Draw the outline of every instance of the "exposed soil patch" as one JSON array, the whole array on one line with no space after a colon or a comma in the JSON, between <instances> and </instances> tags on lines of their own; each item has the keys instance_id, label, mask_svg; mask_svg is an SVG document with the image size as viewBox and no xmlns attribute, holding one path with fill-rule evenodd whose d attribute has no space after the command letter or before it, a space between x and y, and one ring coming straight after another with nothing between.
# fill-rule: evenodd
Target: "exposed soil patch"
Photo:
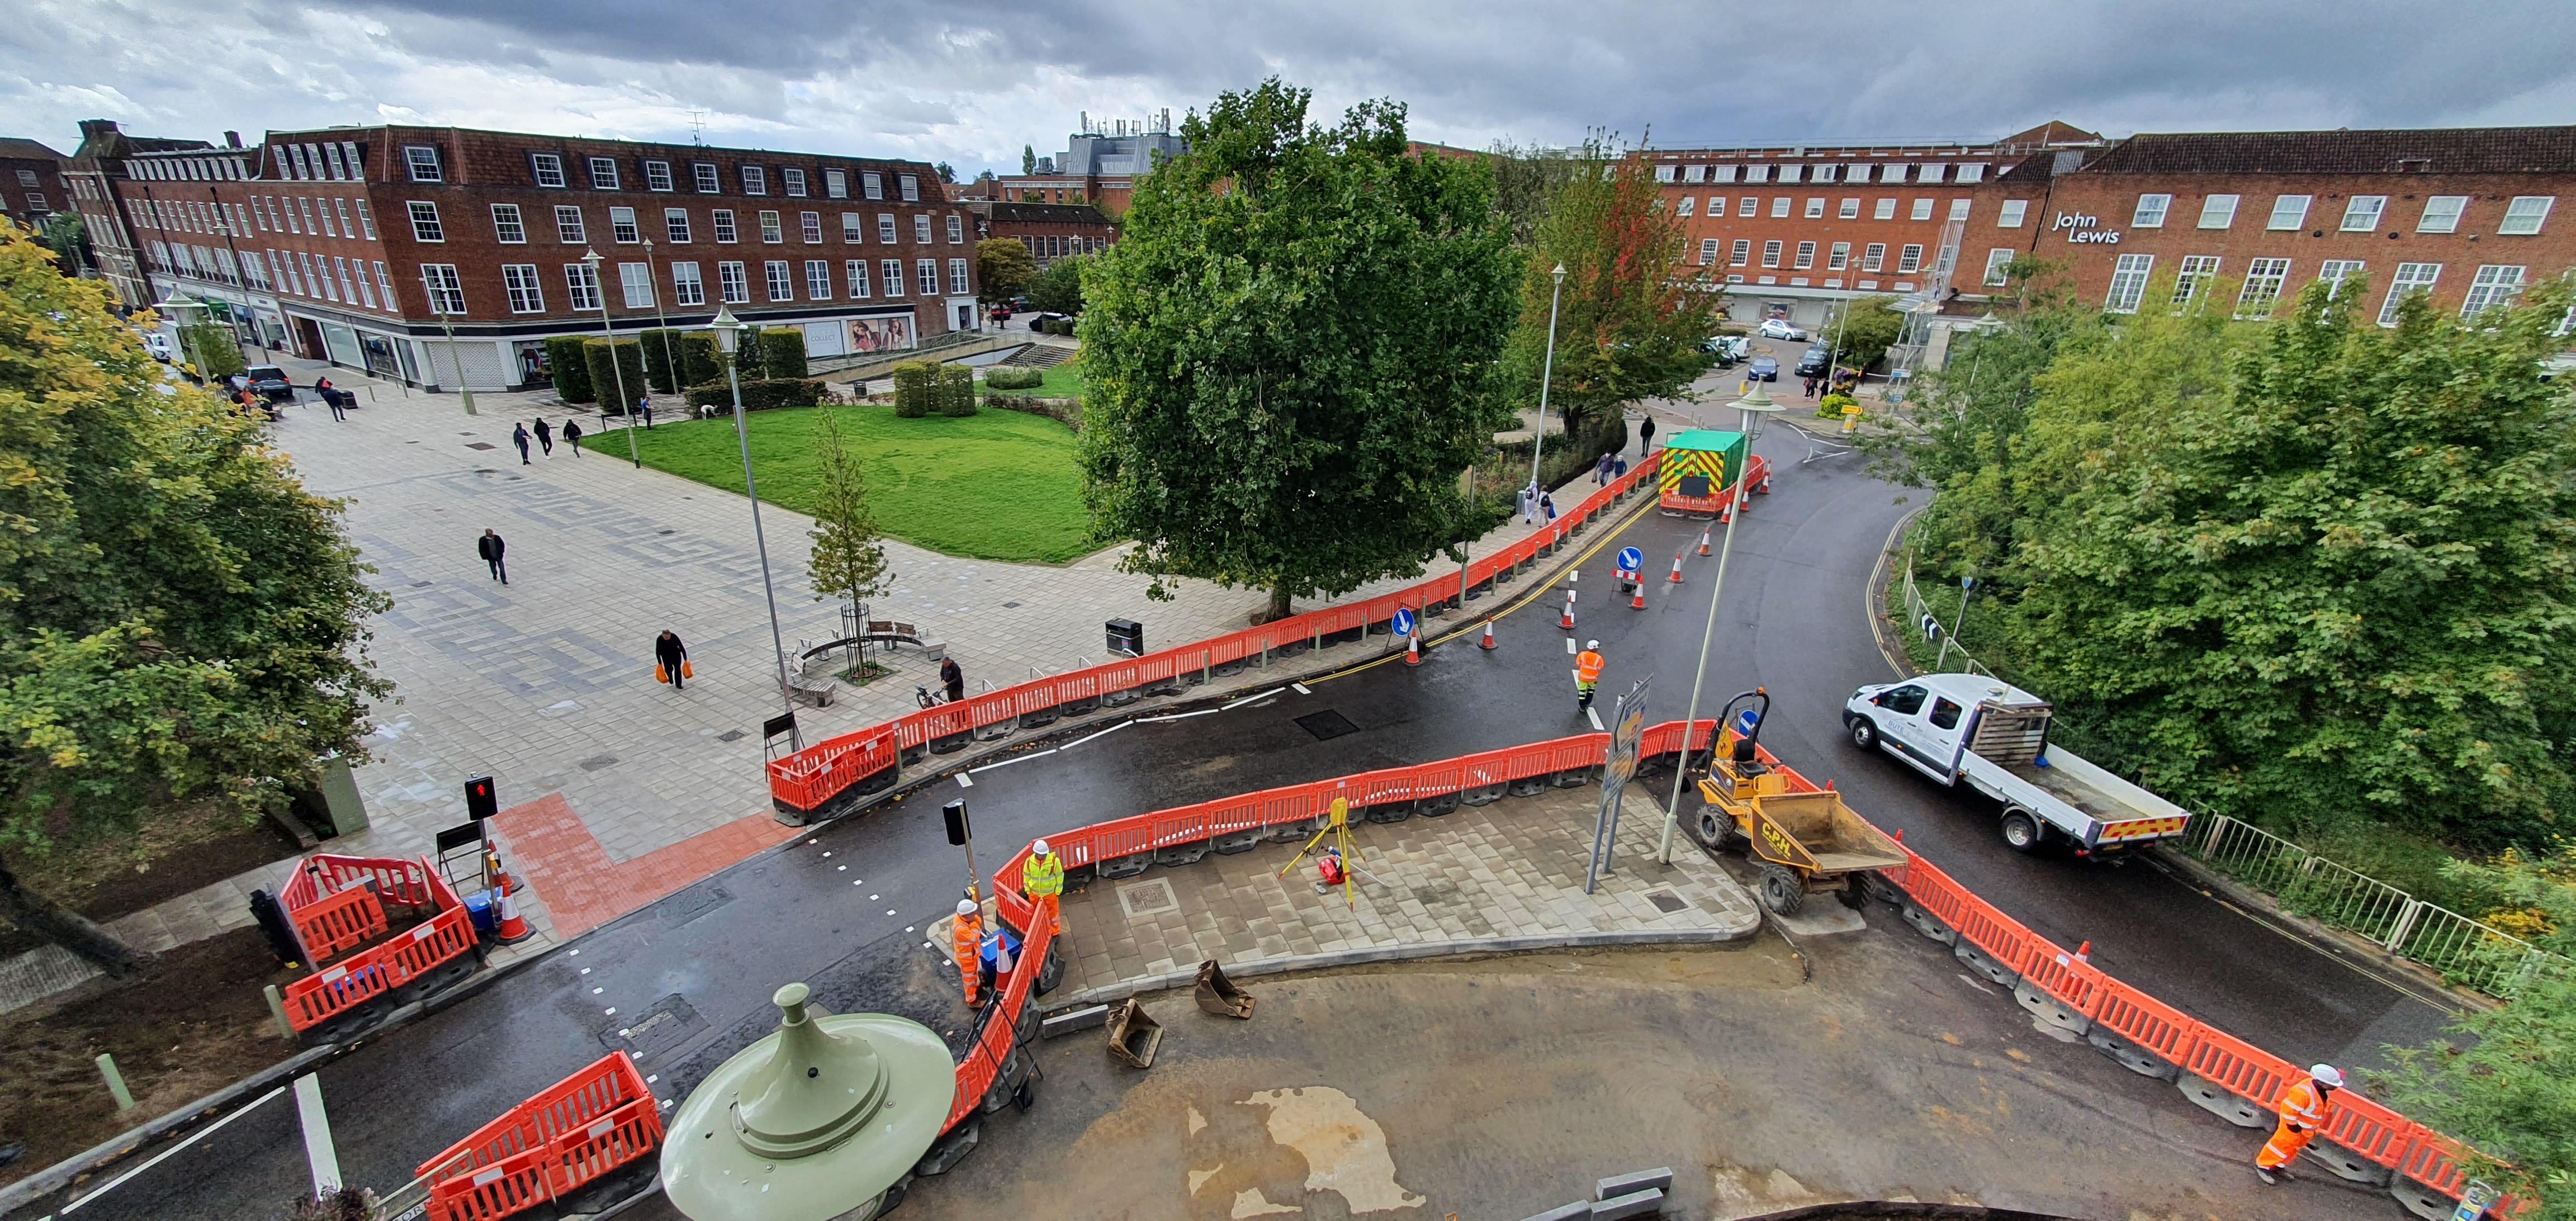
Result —
<instances>
[{"instance_id":1,"label":"exposed soil patch","mask_svg":"<svg viewBox=\"0 0 2576 1221\"><path fill-rule=\"evenodd\" d=\"M135 832L40 856L12 852L8 862L25 886L95 921L103 923L264 865L298 855L298 841L270 819L245 824L237 813L209 804L198 804L154 816ZM14 954L39 944L38 940L0 923L0 955Z\"/></svg>"},{"instance_id":2,"label":"exposed soil patch","mask_svg":"<svg viewBox=\"0 0 2576 1221\"><path fill-rule=\"evenodd\" d=\"M91 984L60 1008L31 1007L0 1020L0 1108L0 1145L24 1144L25 1154L0 1171L0 1183L12 1182L291 1056L296 1050L278 1035L261 994L262 985L286 980L255 929L243 929L165 953L154 973L110 986ZM102 1052L111 1054L138 1101L136 1109L120 1115L93 1060Z\"/></svg>"}]
</instances>

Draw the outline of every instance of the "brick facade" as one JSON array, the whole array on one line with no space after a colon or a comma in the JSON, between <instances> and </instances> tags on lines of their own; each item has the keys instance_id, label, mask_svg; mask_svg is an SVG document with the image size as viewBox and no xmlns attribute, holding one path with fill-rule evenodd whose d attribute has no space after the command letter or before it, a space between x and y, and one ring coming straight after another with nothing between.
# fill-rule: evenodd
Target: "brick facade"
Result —
<instances>
[{"instance_id":1,"label":"brick facade","mask_svg":"<svg viewBox=\"0 0 2576 1221\"><path fill-rule=\"evenodd\" d=\"M63 177L65 158L48 146L30 139L0 137L0 214L30 227L40 226L47 214L72 209Z\"/></svg>"},{"instance_id":2,"label":"brick facade","mask_svg":"<svg viewBox=\"0 0 2576 1221\"><path fill-rule=\"evenodd\" d=\"M976 213L983 237L1021 241L1042 269L1059 258L1098 252L1115 243L1120 227L1099 209L1090 206L996 202L971 202L966 205Z\"/></svg>"}]
</instances>

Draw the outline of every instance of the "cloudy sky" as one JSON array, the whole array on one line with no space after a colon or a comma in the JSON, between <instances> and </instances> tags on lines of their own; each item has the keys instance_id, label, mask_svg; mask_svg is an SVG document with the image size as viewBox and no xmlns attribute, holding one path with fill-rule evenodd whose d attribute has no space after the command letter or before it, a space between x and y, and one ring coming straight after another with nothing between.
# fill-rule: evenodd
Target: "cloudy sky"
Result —
<instances>
[{"instance_id":1,"label":"cloudy sky","mask_svg":"<svg viewBox=\"0 0 2576 1221\"><path fill-rule=\"evenodd\" d=\"M1016 173L1022 145L1058 152L1079 115L1132 116L1187 109L1273 73L1316 90L1320 115L1370 95L1407 101L1416 137L1482 148L1497 139L1562 144L1597 126L1670 147L1751 140L1992 138L2056 117L2107 134L2170 130L2568 123L2576 108L2576 2L2485 0L2450 8L2411 0L2054 0L1834 0L1686 3L1363 0L1233 3L1204 0L684 3L673 0L163 0L17 0L0 34L0 134L35 137L69 153L81 117L113 117L135 133L220 139L220 132L400 121L602 136L687 140L695 114L708 143L905 156Z\"/></svg>"}]
</instances>

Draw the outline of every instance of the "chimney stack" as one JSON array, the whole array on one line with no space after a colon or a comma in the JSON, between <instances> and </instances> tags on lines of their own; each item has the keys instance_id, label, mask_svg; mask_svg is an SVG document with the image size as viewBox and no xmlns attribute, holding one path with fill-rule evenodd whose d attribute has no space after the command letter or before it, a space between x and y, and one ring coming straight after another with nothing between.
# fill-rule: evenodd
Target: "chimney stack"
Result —
<instances>
[{"instance_id":1,"label":"chimney stack","mask_svg":"<svg viewBox=\"0 0 2576 1221\"><path fill-rule=\"evenodd\" d=\"M238 149L243 147L242 141L238 131L228 130L224 133L227 148Z\"/></svg>"}]
</instances>

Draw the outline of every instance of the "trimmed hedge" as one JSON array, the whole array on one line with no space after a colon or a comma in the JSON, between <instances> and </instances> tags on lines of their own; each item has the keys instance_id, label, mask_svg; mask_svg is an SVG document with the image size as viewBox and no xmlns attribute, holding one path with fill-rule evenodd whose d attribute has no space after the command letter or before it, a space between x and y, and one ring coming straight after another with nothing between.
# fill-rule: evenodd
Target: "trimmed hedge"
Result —
<instances>
[{"instance_id":1,"label":"trimmed hedge","mask_svg":"<svg viewBox=\"0 0 2576 1221\"><path fill-rule=\"evenodd\" d=\"M725 375L720 349L712 332L687 332L680 335L679 357L683 384L694 386L719 380Z\"/></svg>"},{"instance_id":2,"label":"trimmed hedge","mask_svg":"<svg viewBox=\"0 0 2576 1221\"><path fill-rule=\"evenodd\" d=\"M655 393L676 394L677 387L689 383L678 375L674 364L683 358L680 352L680 331L657 329L638 333L637 340L641 345L648 382Z\"/></svg>"},{"instance_id":3,"label":"trimmed hedge","mask_svg":"<svg viewBox=\"0 0 2576 1221\"><path fill-rule=\"evenodd\" d=\"M939 380L939 366L933 362L915 361L896 365L892 371L894 386L894 407L897 417L920 418L930 415L938 406Z\"/></svg>"},{"instance_id":4,"label":"trimmed hedge","mask_svg":"<svg viewBox=\"0 0 2576 1221\"><path fill-rule=\"evenodd\" d=\"M1082 407L1077 403L1065 400L1042 399L1029 395L994 393L984 395L983 404L987 407L1044 416L1064 424L1077 433L1082 430Z\"/></svg>"},{"instance_id":5,"label":"trimmed hedge","mask_svg":"<svg viewBox=\"0 0 2576 1221\"><path fill-rule=\"evenodd\" d=\"M585 345L589 340L576 336L549 337L544 341L548 367L558 399L569 404L588 404L598 401L592 388Z\"/></svg>"},{"instance_id":6,"label":"trimmed hedge","mask_svg":"<svg viewBox=\"0 0 2576 1221\"><path fill-rule=\"evenodd\" d=\"M788 407L809 407L819 405L826 389L822 379L762 379L742 381L740 386L744 411L764 410ZM692 408L713 406L729 411L732 404L732 388L727 382L717 381L689 387L686 398Z\"/></svg>"},{"instance_id":7,"label":"trimmed hedge","mask_svg":"<svg viewBox=\"0 0 2576 1221\"><path fill-rule=\"evenodd\" d=\"M762 376L770 380L804 379L810 372L804 334L801 328L769 328L757 332L761 354Z\"/></svg>"},{"instance_id":8,"label":"trimmed hedge","mask_svg":"<svg viewBox=\"0 0 2576 1221\"><path fill-rule=\"evenodd\" d=\"M963 365L946 364L939 366L938 389L938 401L941 414L953 417L971 417L977 413L976 392L972 368Z\"/></svg>"},{"instance_id":9,"label":"trimmed hedge","mask_svg":"<svg viewBox=\"0 0 2576 1221\"><path fill-rule=\"evenodd\" d=\"M985 380L986 387L990 390L1032 389L1042 384L1044 375L1043 370L1005 365L996 365L988 368Z\"/></svg>"},{"instance_id":10,"label":"trimmed hedge","mask_svg":"<svg viewBox=\"0 0 2576 1221\"><path fill-rule=\"evenodd\" d=\"M591 339L582 342L589 383L603 415L614 416L625 415L648 390L641 344L634 340ZM625 402L617 401L622 383Z\"/></svg>"}]
</instances>

